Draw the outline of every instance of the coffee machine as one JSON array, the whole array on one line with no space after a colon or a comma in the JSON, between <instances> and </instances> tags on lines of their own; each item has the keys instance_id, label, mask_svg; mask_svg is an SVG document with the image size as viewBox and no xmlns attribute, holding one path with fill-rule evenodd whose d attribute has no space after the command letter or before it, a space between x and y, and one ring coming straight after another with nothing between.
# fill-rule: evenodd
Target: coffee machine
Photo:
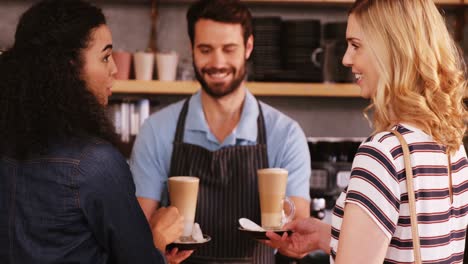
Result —
<instances>
[{"instance_id":1,"label":"coffee machine","mask_svg":"<svg viewBox=\"0 0 468 264\"><path fill-rule=\"evenodd\" d=\"M351 172L351 165L358 148L365 138L355 137L349 138L327 137L308 137L308 143L311 159L312 173L310 179L310 194L312 199L319 198L325 198L327 210L333 208L336 200L344 188L347 186Z\"/></svg>"}]
</instances>

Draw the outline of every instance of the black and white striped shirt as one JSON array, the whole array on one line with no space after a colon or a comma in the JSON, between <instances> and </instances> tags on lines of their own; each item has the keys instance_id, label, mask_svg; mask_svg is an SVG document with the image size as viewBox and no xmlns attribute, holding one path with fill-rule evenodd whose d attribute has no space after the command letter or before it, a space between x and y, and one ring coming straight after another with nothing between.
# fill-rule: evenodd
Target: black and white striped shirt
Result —
<instances>
[{"instance_id":1,"label":"black and white striped shirt","mask_svg":"<svg viewBox=\"0 0 468 264\"><path fill-rule=\"evenodd\" d=\"M462 263L463 259L466 232L468 221L468 164L466 152L463 145L451 158L453 197L453 203L450 202L449 191L448 160L444 147L435 143L431 137L420 130L411 126L401 124L395 128L403 135L409 146L414 178L414 185L419 234L421 239L421 255L424 263ZM389 132L382 132L366 140L360 147L353 162L351 177L349 184L337 200L332 219L331 259L332 263L336 255L343 216L343 210L345 203L352 203L358 205L368 214L391 241L386 256L384 263L413 263L411 229L403 154L401 146L397 138Z\"/></svg>"}]
</instances>

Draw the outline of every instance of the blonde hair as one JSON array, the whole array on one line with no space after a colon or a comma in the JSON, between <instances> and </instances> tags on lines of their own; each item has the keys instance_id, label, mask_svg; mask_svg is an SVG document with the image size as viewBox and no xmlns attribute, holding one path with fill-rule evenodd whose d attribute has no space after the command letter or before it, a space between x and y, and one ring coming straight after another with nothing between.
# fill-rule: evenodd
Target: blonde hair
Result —
<instances>
[{"instance_id":1,"label":"blonde hair","mask_svg":"<svg viewBox=\"0 0 468 264\"><path fill-rule=\"evenodd\" d=\"M380 76L371 104L365 111L373 110L373 123L375 133L390 129L397 122L410 122L415 124L431 135L436 142L447 147L448 153L453 153L459 149L465 133L468 116L463 100L467 86L464 61L446 27L444 20L432 0L357 0L349 13L354 15L364 34L364 39L374 56Z\"/></svg>"}]
</instances>

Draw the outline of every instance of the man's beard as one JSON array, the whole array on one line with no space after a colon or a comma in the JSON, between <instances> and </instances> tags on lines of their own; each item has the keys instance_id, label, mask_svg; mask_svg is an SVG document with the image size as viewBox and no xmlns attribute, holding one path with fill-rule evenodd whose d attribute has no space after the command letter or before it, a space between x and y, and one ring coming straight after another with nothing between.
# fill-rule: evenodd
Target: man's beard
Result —
<instances>
[{"instance_id":1,"label":"man's beard","mask_svg":"<svg viewBox=\"0 0 468 264\"><path fill-rule=\"evenodd\" d=\"M237 72L233 66L229 69L224 68L220 69L212 68L202 69L200 74L200 72L193 62L193 66L195 70L195 74L196 78L200 83L203 90L209 95L214 98L221 98L230 94L240 88L240 86L246 75L245 62L239 69L239 74L236 75ZM227 87L223 89L210 86L208 84L203 77L204 73L208 72L212 73L217 71L220 72L228 71L234 76L231 82L227 84Z\"/></svg>"}]
</instances>

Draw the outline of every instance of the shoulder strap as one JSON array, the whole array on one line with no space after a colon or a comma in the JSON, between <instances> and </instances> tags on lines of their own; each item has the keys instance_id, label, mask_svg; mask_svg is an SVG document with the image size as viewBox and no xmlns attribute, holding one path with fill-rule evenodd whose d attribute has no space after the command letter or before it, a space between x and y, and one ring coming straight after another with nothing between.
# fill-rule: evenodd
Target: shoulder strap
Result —
<instances>
[{"instance_id":1,"label":"shoulder strap","mask_svg":"<svg viewBox=\"0 0 468 264\"><path fill-rule=\"evenodd\" d=\"M265 153L262 157L263 167L266 168L269 166L268 157L268 153L267 138L266 133L265 121L262 108L259 100L257 98L257 102L259 111L259 115L257 119L257 131L258 129L257 138L257 143L260 147L264 148L264 153Z\"/></svg>"},{"instance_id":2,"label":"shoulder strap","mask_svg":"<svg viewBox=\"0 0 468 264\"><path fill-rule=\"evenodd\" d=\"M174 140L174 142L181 143L183 143L184 137L184 133L186 118L188 111L190 97L187 99L186 99L184 103L178 118L176 130Z\"/></svg>"},{"instance_id":3,"label":"shoulder strap","mask_svg":"<svg viewBox=\"0 0 468 264\"><path fill-rule=\"evenodd\" d=\"M403 137L398 131L394 130L390 130L389 132L393 133L398 139L402 147L404 158L406 177L407 188L409 204L410 217L412 232L413 247L414 257L414 263L418 264L422 264L420 249L420 242L418 229L418 225L416 211L415 200L415 196L413 182L413 173L411 164L409 148L406 141Z\"/></svg>"},{"instance_id":4,"label":"shoulder strap","mask_svg":"<svg viewBox=\"0 0 468 264\"><path fill-rule=\"evenodd\" d=\"M257 138L257 143L266 145L267 142L266 137L266 131L265 124L262 107L261 108L260 101L257 100L258 107L259 111L259 115L257 119L257 125L258 133Z\"/></svg>"},{"instance_id":5,"label":"shoulder strap","mask_svg":"<svg viewBox=\"0 0 468 264\"><path fill-rule=\"evenodd\" d=\"M447 150L448 164L448 169L449 185L449 189L450 203L453 204L453 193L452 176L452 169L450 153Z\"/></svg>"}]
</instances>

